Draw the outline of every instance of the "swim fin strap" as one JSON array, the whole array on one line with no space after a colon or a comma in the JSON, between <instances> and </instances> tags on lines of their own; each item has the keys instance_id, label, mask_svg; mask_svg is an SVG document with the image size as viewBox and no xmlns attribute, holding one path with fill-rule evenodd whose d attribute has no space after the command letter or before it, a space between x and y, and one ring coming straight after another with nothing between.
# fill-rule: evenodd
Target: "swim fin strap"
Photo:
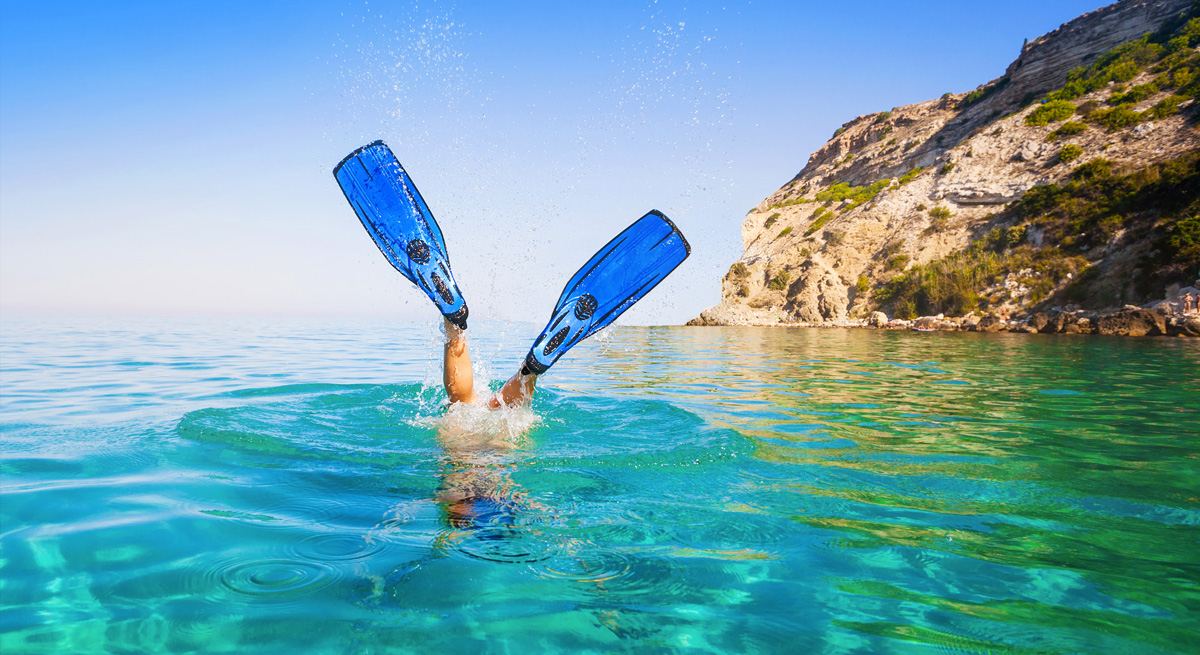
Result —
<instances>
[{"instance_id":1,"label":"swim fin strap","mask_svg":"<svg viewBox=\"0 0 1200 655\"><path fill-rule=\"evenodd\" d=\"M448 253L441 230L413 182L384 141L376 141L352 152L335 167L334 175L350 204L373 240L390 263L403 275L422 290L437 306L440 312L461 329L465 329L468 310L451 271Z\"/></svg>"},{"instance_id":2,"label":"swim fin strap","mask_svg":"<svg viewBox=\"0 0 1200 655\"><path fill-rule=\"evenodd\" d=\"M674 223L658 211L652 210L623 231L592 257L567 283L547 325L535 340L521 370L523 374L541 374L547 370L571 347L612 322L658 284L690 255L690 246Z\"/></svg>"}]
</instances>

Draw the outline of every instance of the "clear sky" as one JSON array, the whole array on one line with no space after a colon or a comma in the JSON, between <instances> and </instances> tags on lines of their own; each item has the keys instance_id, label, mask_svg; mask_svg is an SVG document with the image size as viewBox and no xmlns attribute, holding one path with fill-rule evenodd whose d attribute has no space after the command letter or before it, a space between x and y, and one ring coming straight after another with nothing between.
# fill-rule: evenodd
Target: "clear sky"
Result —
<instances>
[{"instance_id":1,"label":"clear sky","mask_svg":"<svg viewBox=\"0 0 1200 655\"><path fill-rule=\"evenodd\" d=\"M20 2L0 0L0 315L21 311L286 315L366 315L434 317L432 306L385 262L355 218L329 172L351 149L380 137L387 141L418 185L446 234L455 272L475 317L542 322L566 279L615 233L653 207L674 218L693 246L693 256L627 316L634 323L682 323L718 301L720 277L741 252L740 223L746 211L793 176L840 124L862 114L967 90L1001 74L1029 39L1102 4L1096 0L1008 0L1004 2L674 2L437 2L426 0L323 2Z\"/></svg>"}]
</instances>

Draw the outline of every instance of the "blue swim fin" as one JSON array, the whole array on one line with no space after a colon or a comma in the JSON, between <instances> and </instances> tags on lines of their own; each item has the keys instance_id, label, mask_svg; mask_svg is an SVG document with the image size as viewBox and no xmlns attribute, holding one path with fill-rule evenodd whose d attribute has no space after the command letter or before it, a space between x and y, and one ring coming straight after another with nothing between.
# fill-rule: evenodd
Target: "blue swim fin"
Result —
<instances>
[{"instance_id":1,"label":"blue swim fin","mask_svg":"<svg viewBox=\"0 0 1200 655\"><path fill-rule=\"evenodd\" d=\"M422 290L435 304L446 318L462 329L466 329L468 310L451 271L448 253L440 228L409 176L383 141L376 141L352 152L335 167L334 175L349 202L369 234L386 258L398 271Z\"/></svg>"},{"instance_id":2,"label":"blue swim fin","mask_svg":"<svg viewBox=\"0 0 1200 655\"><path fill-rule=\"evenodd\" d=\"M535 340L521 370L523 374L541 374L550 368L567 350L613 321L660 282L690 255L690 246L673 222L661 213L653 210L627 228L592 257L567 283L547 325Z\"/></svg>"}]
</instances>

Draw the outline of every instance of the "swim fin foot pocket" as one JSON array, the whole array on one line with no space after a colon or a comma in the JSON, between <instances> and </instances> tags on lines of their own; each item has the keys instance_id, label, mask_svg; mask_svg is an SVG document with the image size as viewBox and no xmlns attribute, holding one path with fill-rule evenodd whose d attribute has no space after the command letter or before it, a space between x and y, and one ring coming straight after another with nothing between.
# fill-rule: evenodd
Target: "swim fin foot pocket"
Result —
<instances>
[{"instance_id":1,"label":"swim fin foot pocket","mask_svg":"<svg viewBox=\"0 0 1200 655\"><path fill-rule=\"evenodd\" d=\"M690 246L674 223L659 211L651 211L628 227L593 256L567 283L547 325L536 339L520 370L523 375L544 373L571 347L608 325L658 284L690 255Z\"/></svg>"},{"instance_id":2,"label":"swim fin foot pocket","mask_svg":"<svg viewBox=\"0 0 1200 655\"><path fill-rule=\"evenodd\" d=\"M352 152L335 167L334 176L362 224L388 261L405 277L424 292L450 322L463 330L467 327L468 309L451 271L449 257L441 230L413 182L383 140L376 141Z\"/></svg>"}]
</instances>

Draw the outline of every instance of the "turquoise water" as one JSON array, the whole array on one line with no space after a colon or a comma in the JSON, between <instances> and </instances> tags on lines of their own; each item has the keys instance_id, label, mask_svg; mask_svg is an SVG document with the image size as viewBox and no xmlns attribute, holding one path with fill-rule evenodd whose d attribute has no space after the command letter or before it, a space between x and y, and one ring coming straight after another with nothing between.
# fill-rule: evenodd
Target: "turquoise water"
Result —
<instances>
[{"instance_id":1,"label":"turquoise water","mask_svg":"<svg viewBox=\"0 0 1200 655\"><path fill-rule=\"evenodd\" d=\"M5 319L3 327L0 491L0 651L7 653L427 653L662 652L775 653L1195 653L1200 642L1200 345L1187 340L732 328L622 328L573 350L541 384L532 412L443 415L438 335L426 324L379 322ZM485 325L474 328L472 346L482 378L507 377L537 326Z\"/></svg>"}]
</instances>

